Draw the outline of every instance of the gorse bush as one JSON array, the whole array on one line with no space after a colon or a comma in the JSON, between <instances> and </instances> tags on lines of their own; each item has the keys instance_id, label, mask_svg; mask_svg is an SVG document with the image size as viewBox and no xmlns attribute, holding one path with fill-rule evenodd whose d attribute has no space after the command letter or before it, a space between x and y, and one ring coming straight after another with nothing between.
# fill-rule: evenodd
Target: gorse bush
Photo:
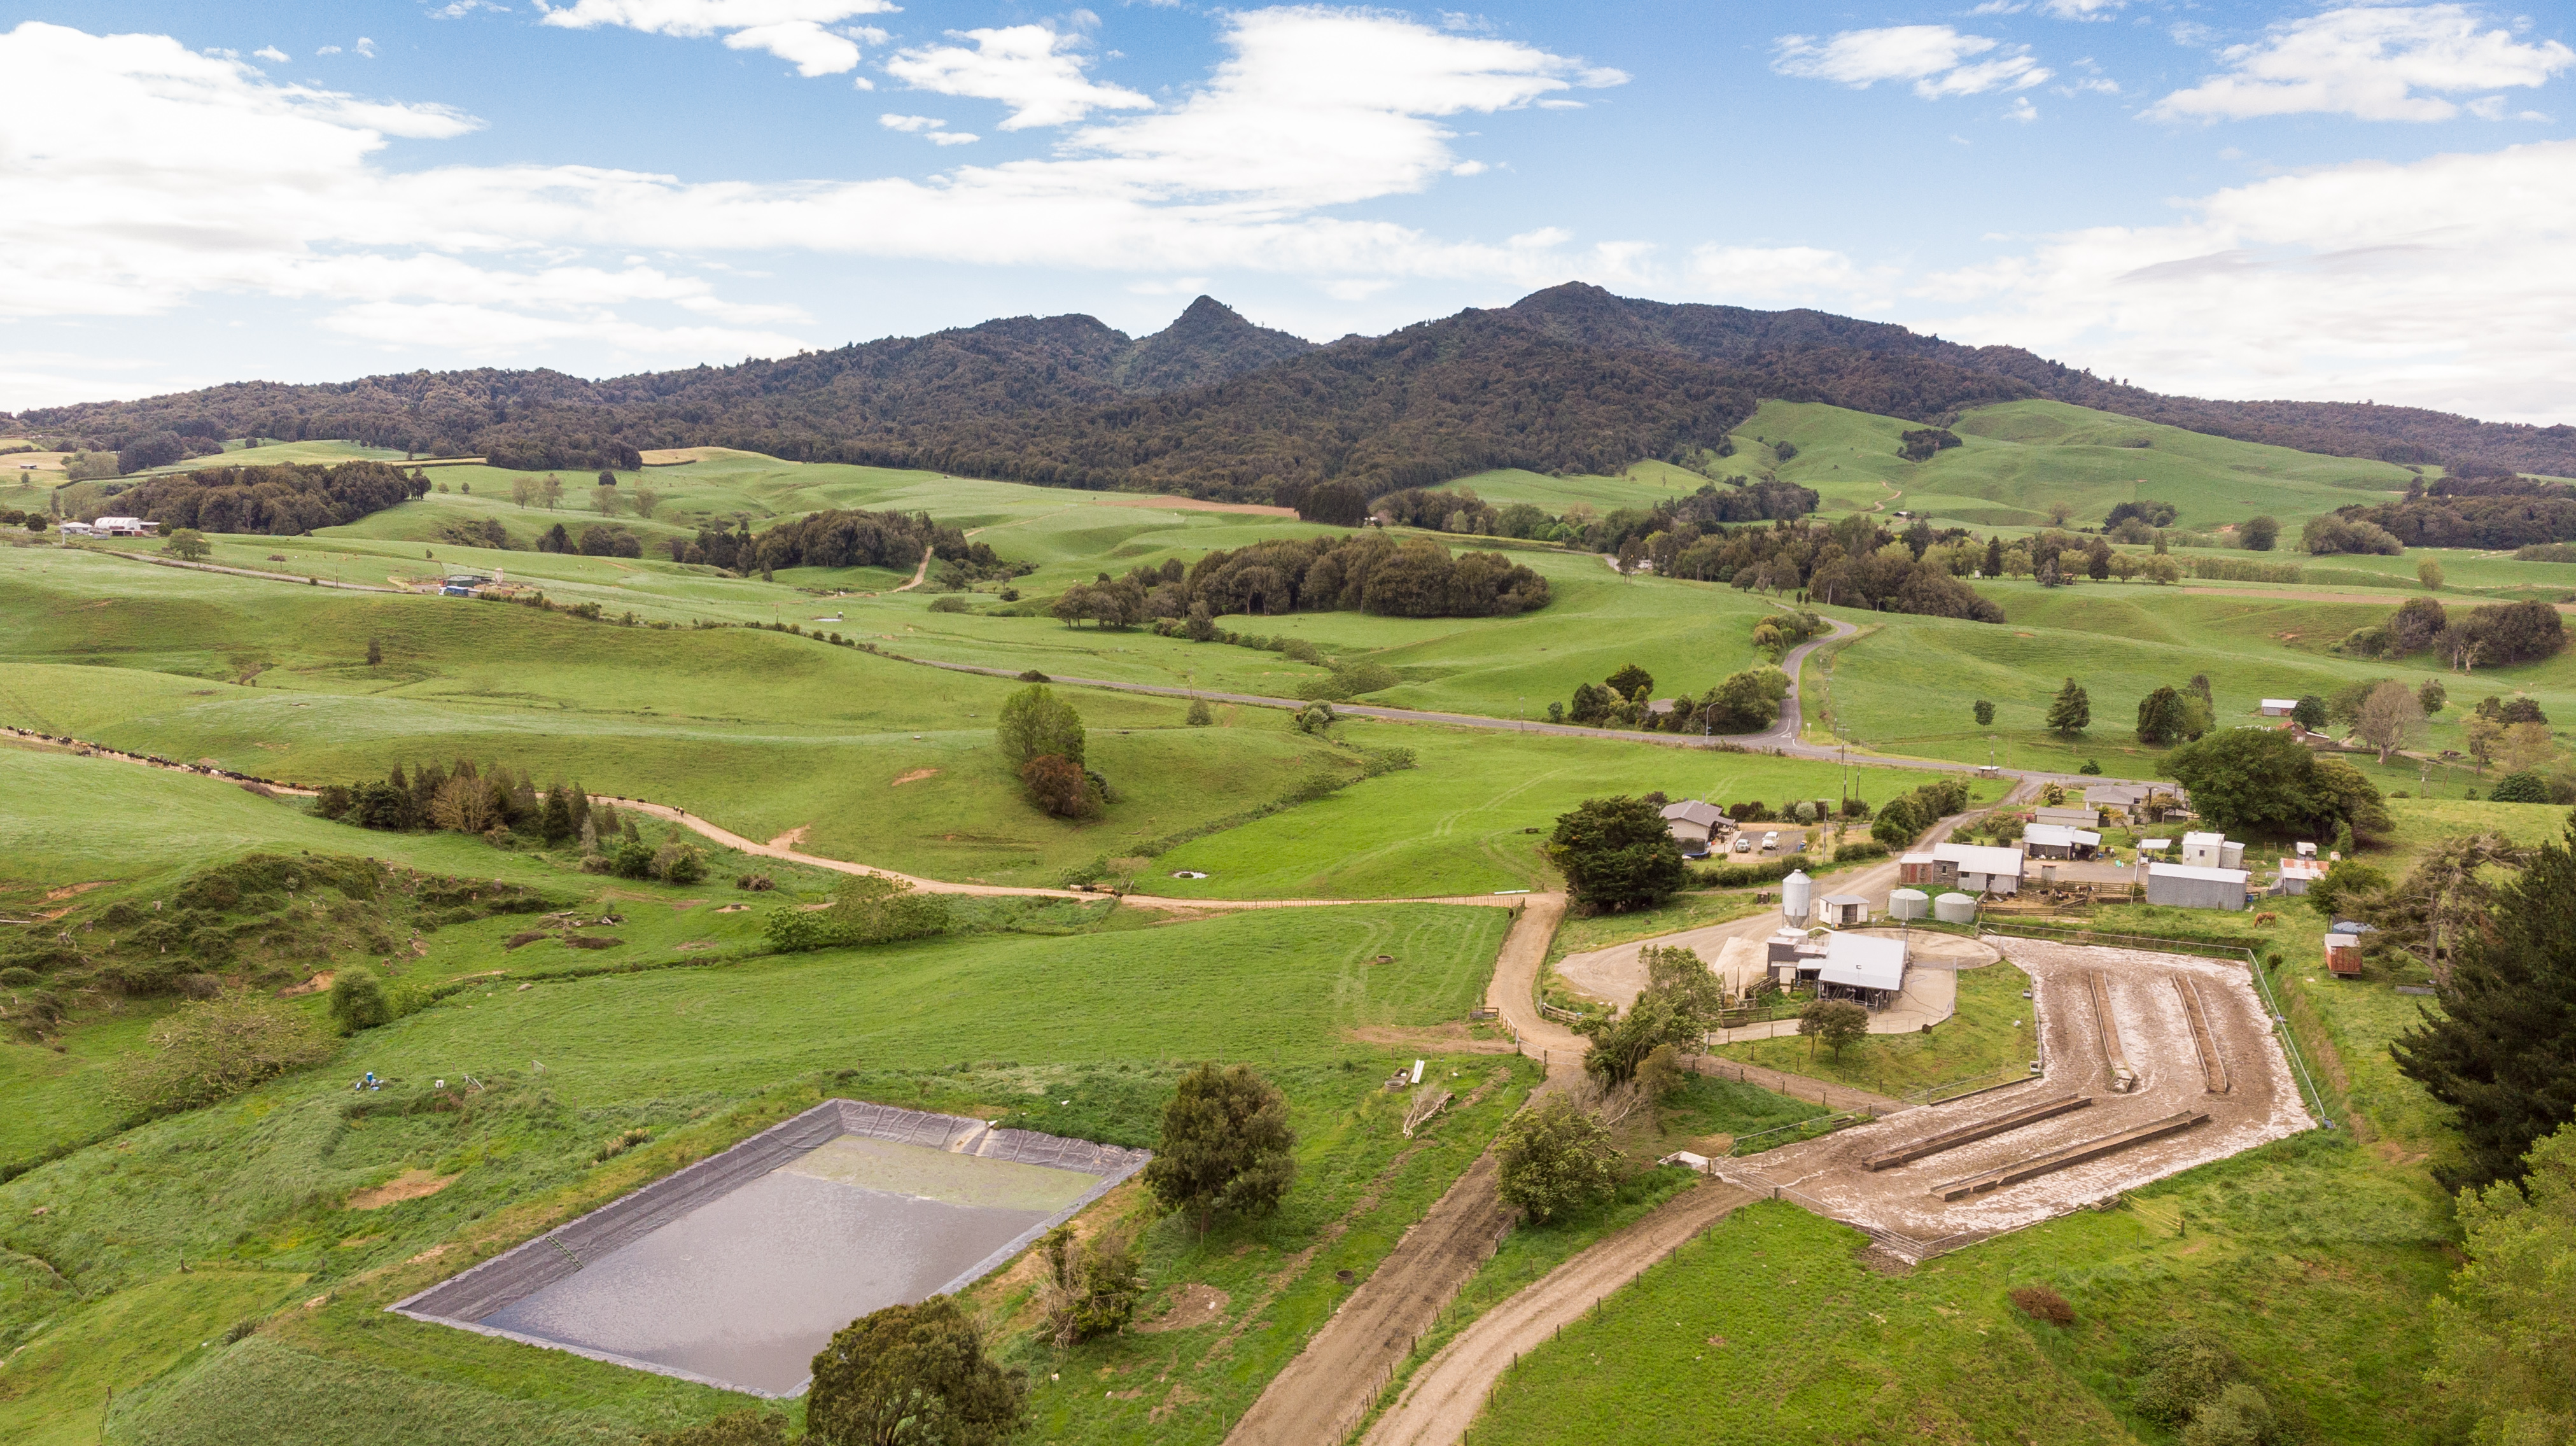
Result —
<instances>
[{"instance_id":1,"label":"gorse bush","mask_svg":"<svg viewBox=\"0 0 2576 1446\"><path fill-rule=\"evenodd\" d=\"M334 1052L333 1043L300 1012L282 1003L230 991L210 1000L185 1004L152 1031L146 1050L118 1057L108 1068L109 1099L124 1109L144 1113L163 1113L215 1103L297 1068L324 1060Z\"/></svg>"},{"instance_id":2,"label":"gorse bush","mask_svg":"<svg viewBox=\"0 0 2576 1446\"><path fill-rule=\"evenodd\" d=\"M949 902L944 896L916 891L908 882L875 875L852 877L831 907L820 910L785 908L770 913L762 923L771 946L783 952L877 944L946 933L952 922Z\"/></svg>"}]
</instances>

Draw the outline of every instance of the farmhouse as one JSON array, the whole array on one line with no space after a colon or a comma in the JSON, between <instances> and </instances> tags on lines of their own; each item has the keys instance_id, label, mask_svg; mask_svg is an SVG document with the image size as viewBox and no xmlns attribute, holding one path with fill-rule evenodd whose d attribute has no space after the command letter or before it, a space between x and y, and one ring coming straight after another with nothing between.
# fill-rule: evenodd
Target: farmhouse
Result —
<instances>
[{"instance_id":1,"label":"farmhouse","mask_svg":"<svg viewBox=\"0 0 2576 1446\"><path fill-rule=\"evenodd\" d=\"M1840 932L1831 937L1816 975L1819 997L1854 1000L1873 1010L1886 1008L1901 993L1908 952L1903 939Z\"/></svg>"},{"instance_id":2,"label":"farmhouse","mask_svg":"<svg viewBox=\"0 0 2576 1446\"><path fill-rule=\"evenodd\" d=\"M2064 806L2041 806L2033 810L2033 819L2037 824L2074 828L2092 828L2099 824L2098 812L2090 807Z\"/></svg>"},{"instance_id":3,"label":"farmhouse","mask_svg":"<svg viewBox=\"0 0 2576 1446\"><path fill-rule=\"evenodd\" d=\"M2247 870L2155 862L2147 865L2147 902L2151 904L2242 911L2246 903L2249 874Z\"/></svg>"},{"instance_id":4,"label":"farmhouse","mask_svg":"<svg viewBox=\"0 0 2576 1446\"><path fill-rule=\"evenodd\" d=\"M1691 800L1667 805L1661 811L1671 835L1683 844L1686 852L1705 852L1708 844L1734 827L1733 823L1720 808L1704 801Z\"/></svg>"},{"instance_id":5,"label":"farmhouse","mask_svg":"<svg viewBox=\"0 0 2576 1446\"><path fill-rule=\"evenodd\" d=\"M2260 702L2260 714L2265 717L2289 717L2297 706L2297 699L2264 698Z\"/></svg>"},{"instance_id":6,"label":"farmhouse","mask_svg":"<svg viewBox=\"0 0 2576 1446\"><path fill-rule=\"evenodd\" d=\"M2051 823L2033 823L2025 826L2023 833L2024 850L2030 858L2061 860L2090 860L2098 854L2102 838L2098 832Z\"/></svg>"},{"instance_id":7,"label":"farmhouse","mask_svg":"<svg viewBox=\"0 0 2576 1446\"><path fill-rule=\"evenodd\" d=\"M2010 895L2017 894L2024 860L2018 849L1942 842L1927 850L1904 855L1900 860L1900 881L1907 885L1924 885L1957 888L1972 892Z\"/></svg>"}]
</instances>

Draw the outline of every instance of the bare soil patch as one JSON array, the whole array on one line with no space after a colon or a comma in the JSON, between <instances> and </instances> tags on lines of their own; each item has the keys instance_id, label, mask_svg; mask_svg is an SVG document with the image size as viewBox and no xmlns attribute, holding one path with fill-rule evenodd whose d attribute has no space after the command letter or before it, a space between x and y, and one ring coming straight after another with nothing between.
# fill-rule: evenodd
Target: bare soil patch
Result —
<instances>
[{"instance_id":1,"label":"bare soil patch","mask_svg":"<svg viewBox=\"0 0 2576 1446\"><path fill-rule=\"evenodd\" d=\"M277 990L275 998L287 998L307 995L330 989L336 977L336 971L321 971L302 983Z\"/></svg>"},{"instance_id":2,"label":"bare soil patch","mask_svg":"<svg viewBox=\"0 0 2576 1446\"><path fill-rule=\"evenodd\" d=\"M898 787L911 783L925 780L939 774L941 769L924 767L907 772L892 780L890 786ZM800 835L804 830L798 830Z\"/></svg>"},{"instance_id":3,"label":"bare soil patch","mask_svg":"<svg viewBox=\"0 0 2576 1446\"><path fill-rule=\"evenodd\" d=\"M779 849L793 849L799 847L810 830L811 825L803 825L787 831L768 841L767 847Z\"/></svg>"},{"instance_id":4,"label":"bare soil patch","mask_svg":"<svg viewBox=\"0 0 2576 1446\"><path fill-rule=\"evenodd\" d=\"M1145 497L1096 499L1098 505L1118 507L1133 507L1175 510L1217 512L1293 518L1297 515L1294 508L1265 505L1220 503L1173 495L1155 495Z\"/></svg>"},{"instance_id":5,"label":"bare soil patch","mask_svg":"<svg viewBox=\"0 0 2576 1446\"><path fill-rule=\"evenodd\" d=\"M1516 1047L1508 1040L1475 1039L1465 1022L1454 1021L1444 1025L1415 1027L1373 1026L1356 1027L1344 1031L1345 1037L1356 1042L1412 1048L1436 1049L1445 1053L1516 1053Z\"/></svg>"},{"instance_id":6,"label":"bare soil patch","mask_svg":"<svg viewBox=\"0 0 2576 1446\"><path fill-rule=\"evenodd\" d=\"M1192 1282L1180 1288L1170 1306L1161 1316L1131 1327L1134 1333L1157 1333L1191 1328L1220 1321L1231 1297L1225 1292L1203 1283Z\"/></svg>"},{"instance_id":7,"label":"bare soil patch","mask_svg":"<svg viewBox=\"0 0 2576 1446\"><path fill-rule=\"evenodd\" d=\"M458 1179L459 1175L438 1176L425 1169L412 1169L381 1185L354 1192L347 1198L346 1209L367 1211L378 1209L407 1200L422 1198L438 1193Z\"/></svg>"}]
</instances>

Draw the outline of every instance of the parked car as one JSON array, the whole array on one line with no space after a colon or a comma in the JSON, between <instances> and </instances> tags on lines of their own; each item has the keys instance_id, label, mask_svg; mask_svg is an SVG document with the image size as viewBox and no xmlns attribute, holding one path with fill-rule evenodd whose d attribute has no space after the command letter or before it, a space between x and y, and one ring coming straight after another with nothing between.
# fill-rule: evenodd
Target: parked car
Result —
<instances>
[{"instance_id":1,"label":"parked car","mask_svg":"<svg viewBox=\"0 0 2576 1446\"><path fill-rule=\"evenodd\" d=\"M1761 848L1763 852L1771 852L1780 850L1780 835L1775 831L1767 831L1763 837Z\"/></svg>"},{"instance_id":2,"label":"parked car","mask_svg":"<svg viewBox=\"0 0 2576 1446\"><path fill-rule=\"evenodd\" d=\"M1733 843L1733 852L1744 853L1752 851L1755 842L1749 834L1738 834Z\"/></svg>"}]
</instances>

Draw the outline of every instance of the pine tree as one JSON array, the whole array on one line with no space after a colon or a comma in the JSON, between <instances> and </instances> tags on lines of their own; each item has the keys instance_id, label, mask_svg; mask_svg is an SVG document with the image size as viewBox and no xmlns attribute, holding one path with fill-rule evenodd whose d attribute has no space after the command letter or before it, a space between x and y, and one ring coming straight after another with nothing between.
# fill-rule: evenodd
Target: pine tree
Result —
<instances>
[{"instance_id":1,"label":"pine tree","mask_svg":"<svg viewBox=\"0 0 2576 1446\"><path fill-rule=\"evenodd\" d=\"M2004 566L2004 550L2001 536L1998 534L1990 537L1982 572L1987 578L1997 578L2003 576Z\"/></svg>"},{"instance_id":2,"label":"pine tree","mask_svg":"<svg viewBox=\"0 0 2576 1446\"><path fill-rule=\"evenodd\" d=\"M2047 728L2061 736L2070 737L2082 733L2090 726L2089 698L2085 689L2069 676L2054 698L2045 718Z\"/></svg>"},{"instance_id":3,"label":"pine tree","mask_svg":"<svg viewBox=\"0 0 2576 1446\"><path fill-rule=\"evenodd\" d=\"M2544 843L2502 891L2485 929L2467 932L2446 983L2436 983L2441 1013L2425 1012L2422 1024L2391 1046L2400 1070L2454 1110L2468 1158L2457 1168L2435 1166L2435 1175L2452 1188L2520 1177L2533 1143L2576 1118L2576 825L2561 843Z\"/></svg>"},{"instance_id":4,"label":"pine tree","mask_svg":"<svg viewBox=\"0 0 2576 1446\"><path fill-rule=\"evenodd\" d=\"M541 834L548 846L560 846L574 837L577 831L570 806L570 799L564 786L558 781L547 789L541 816Z\"/></svg>"}]
</instances>

